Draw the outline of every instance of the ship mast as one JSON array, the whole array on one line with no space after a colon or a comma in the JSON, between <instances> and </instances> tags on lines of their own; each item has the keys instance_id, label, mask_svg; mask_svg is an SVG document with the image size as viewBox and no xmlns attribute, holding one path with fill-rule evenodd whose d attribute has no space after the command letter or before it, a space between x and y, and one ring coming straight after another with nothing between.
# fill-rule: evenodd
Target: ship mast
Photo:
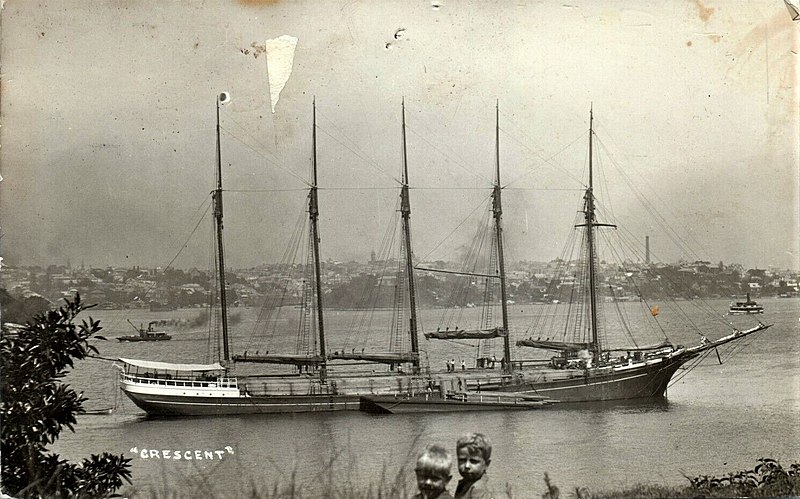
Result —
<instances>
[{"instance_id":1,"label":"ship mast","mask_svg":"<svg viewBox=\"0 0 800 499\"><path fill-rule=\"evenodd\" d=\"M413 370L415 373L419 371L419 347L417 325L416 298L411 245L410 222L411 209L410 204L408 178L408 170L406 140L406 128L404 98L402 104L403 169L402 176L401 205L402 225L404 240L406 259L406 271L408 279L408 284L410 304L410 314L409 325L411 341L411 350L414 355L413 364Z\"/></svg>"},{"instance_id":2,"label":"ship mast","mask_svg":"<svg viewBox=\"0 0 800 499\"><path fill-rule=\"evenodd\" d=\"M600 360L602 347L598 332L597 315L596 274L596 251L594 237L594 227L617 227L613 224L597 223L595 215L595 199L593 193L593 113L590 106L589 154L589 177L588 186L585 195L585 222L581 225L586 227L587 235L587 242L589 274L589 298L591 338L591 348L596 365Z\"/></svg>"},{"instance_id":3,"label":"ship mast","mask_svg":"<svg viewBox=\"0 0 800 499\"><path fill-rule=\"evenodd\" d=\"M325 381L327 375L326 364L326 353L324 329L322 297L321 276L321 269L319 251L319 243L318 220L319 213L318 206L316 132L316 107L314 98L313 103L312 158L312 183L309 194L309 213L314 262L315 277L316 299L317 304L316 309L318 321L318 330L320 345L320 355L322 359L322 363L320 367L320 380Z\"/></svg>"},{"instance_id":4,"label":"ship mast","mask_svg":"<svg viewBox=\"0 0 800 499\"><path fill-rule=\"evenodd\" d=\"M510 373L513 369L511 359L508 319L506 289L506 279L504 261L502 230L502 211L501 198L500 171L499 134L499 102L496 105L496 182L493 189L493 214L495 222L496 239L500 280L501 305L503 328L504 334L503 341L505 365L505 372Z\"/></svg>"},{"instance_id":5,"label":"ship mast","mask_svg":"<svg viewBox=\"0 0 800 499\"><path fill-rule=\"evenodd\" d=\"M220 103L227 102L228 97L228 93L221 93L216 101L216 152L217 166L216 170L217 186L213 194L218 258L219 292L221 311L223 354L223 359L226 363L230 360L228 330L225 275L223 236L223 209L221 156L220 133L220 124L219 113Z\"/></svg>"}]
</instances>

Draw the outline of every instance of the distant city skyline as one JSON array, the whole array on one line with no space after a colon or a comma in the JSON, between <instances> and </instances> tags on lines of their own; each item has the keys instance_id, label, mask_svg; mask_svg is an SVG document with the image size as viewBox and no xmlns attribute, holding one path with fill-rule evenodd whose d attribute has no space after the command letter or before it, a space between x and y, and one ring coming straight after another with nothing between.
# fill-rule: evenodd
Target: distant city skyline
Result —
<instances>
[{"instance_id":1,"label":"distant city skyline","mask_svg":"<svg viewBox=\"0 0 800 499\"><path fill-rule=\"evenodd\" d=\"M594 111L597 192L603 219L626 227L625 236L642 248L647 235L655 261L704 260L755 268L800 269L800 122L796 72L797 30L782 2L673 1L644 6L632 1L513 4L368 2L216 3L154 2L88 4L69 0L42 8L26 2L6 2L0 51L3 62L0 141L0 254L7 265L78 264L81 260L99 266L169 265L192 231L205 237L210 233L210 221L197 225L210 200L215 164L215 99L227 90L232 99L221 112L227 260L231 267L244 268L279 259L303 215L311 163L312 101L316 99L322 259L366 261L379 248L396 211L401 163L401 101L405 99L415 258L456 260L469 244L490 194L495 165L495 105L499 106L500 150L507 260L548 261L558 257L572 228L586 182L589 109ZM285 85L277 96L268 89L280 73L265 61L288 60L265 42L287 35L298 39ZM214 253L195 236L175 266L206 268Z\"/></svg>"}]
</instances>

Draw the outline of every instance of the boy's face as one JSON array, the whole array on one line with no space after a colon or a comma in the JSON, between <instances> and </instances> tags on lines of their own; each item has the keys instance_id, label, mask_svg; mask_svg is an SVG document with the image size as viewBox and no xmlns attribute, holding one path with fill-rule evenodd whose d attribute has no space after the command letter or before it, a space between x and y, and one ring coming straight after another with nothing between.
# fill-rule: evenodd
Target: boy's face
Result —
<instances>
[{"instance_id":1,"label":"boy's face","mask_svg":"<svg viewBox=\"0 0 800 499\"><path fill-rule=\"evenodd\" d=\"M463 447L457 450L458 469L462 477L470 481L478 480L485 472L491 461L486 461L480 453L473 452L472 453L468 447Z\"/></svg>"},{"instance_id":2,"label":"boy's face","mask_svg":"<svg viewBox=\"0 0 800 499\"><path fill-rule=\"evenodd\" d=\"M415 469L418 488L425 498L434 498L444 491L448 484L451 478L451 475L432 470L424 469Z\"/></svg>"}]
</instances>

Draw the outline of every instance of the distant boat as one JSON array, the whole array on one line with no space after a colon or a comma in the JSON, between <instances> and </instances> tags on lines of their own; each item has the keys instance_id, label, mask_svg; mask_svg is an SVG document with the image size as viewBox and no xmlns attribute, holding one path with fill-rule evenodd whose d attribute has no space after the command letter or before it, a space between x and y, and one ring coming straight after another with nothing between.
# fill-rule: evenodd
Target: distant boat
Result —
<instances>
[{"instance_id":1,"label":"distant boat","mask_svg":"<svg viewBox=\"0 0 800 499\"><path fill-rule=\"evenodd\" d=\"M172 340L171 336L162 331L157 331L152 327L160 321L151 321L146 330L142 325L138 328L128 321L138 333L137 335L123 336L116 338L121 342L140 342L145 341L149 342L158 341L163 341Z\"/></svg>"},{"instance_id":2,"label":"distant boat","mask_svg":"<svg viewBox=\"0 0 800 499\"><path fill-rule=\"evenodd\" d=\"M172 311L177 310L177 306L173 304L166 303L154 301L150 301L149 306L149 310L154 312L157 311Z\"/></svg>"},{"instance_id":3,"label":"distant boat","mask_svg":"<svg viewBox=\"0 0 800 499\"><path fill-rule=\"evenodd\" d=\"M751 299L749 293L747 293L745 301L737 301L730 304L729 310L729 314L733 315L752 314L763 314L763 306Z\"/></svg>"}]
</instances>

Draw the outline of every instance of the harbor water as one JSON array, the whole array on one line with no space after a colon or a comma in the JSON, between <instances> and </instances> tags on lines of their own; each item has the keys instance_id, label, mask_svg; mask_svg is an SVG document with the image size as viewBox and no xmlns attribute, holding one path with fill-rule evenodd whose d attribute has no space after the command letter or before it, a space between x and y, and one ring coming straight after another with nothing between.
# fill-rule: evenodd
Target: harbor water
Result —
<instances>
[{"instance_id":1,"label":"harbor water","mask_svg":"<svg viewBox=\"0 0 800 499\"><path fill-rule=\"evenodd\" d=\"M713 353L695 367L677 372L664 400L559 406L527 411L472 412L378 416L356 412L166 419L150 419L119 391L112 361L92 359L79 362L66 381L87 397L86 410L114 409L111 413L80 415L75 433L65 430L53 449L64 458L76 461L93 453L110 452L132 458L133 483L121 492L135 497L166 496L237 497L252 489L271 490L295 484L308 498L329 487L350 484L363 490L398 479L410 494L414 491L413 461L426 444L439 443L454 451L456 439L465 432L482 432L491 438L494 447L489 472L493 485L501 493L510 485L515 497L540 497L545 490L544 474L566 494L578 487L617 489L640 483L682 486L688 483L684 476L719 475L753 468L760 457L773 457L786 465L800 460L800 299L764 299L765 314L753 316L726 316L728 301L709 301L723 319L742 330L761 321L775 326L720 351L721 364ZM187 327L165 327L172 341L148 343L120 343L115 338L133 332L128 319L137 325L153 320L190 319L205 311L197 308L163 312L94 309L84 313L100 320L109 341L94 342L104 358L133 358L179 362L205 362L210 344L204 331ZM474 365L474 347L468 342L422 342L423 357L432 369L444 369L448 357ZM329 311L326 317L329 350L362 348L347 332L355 311ZM263 348L247 337L259 310L235 309L238 323L232 328L233 352ZM510 309L513 341L531 335L525 326L539 305L516 305ZM700 340L696 331L674 329L668 333L672 342L693 345ZM730 333L719 322L706 324L698 316L696 324L712 326L707 335L712 339ZM296 339L271 339L270 349L290 351ZM388 339L373 332L366 345L386 348ZM439 312L427 309L421 313L423 323L435 326ZM660 319L669 330L670 307L662 307ZM531 358L531 351L514 350L515 358Z\"/></svg>"}]
</instances>

